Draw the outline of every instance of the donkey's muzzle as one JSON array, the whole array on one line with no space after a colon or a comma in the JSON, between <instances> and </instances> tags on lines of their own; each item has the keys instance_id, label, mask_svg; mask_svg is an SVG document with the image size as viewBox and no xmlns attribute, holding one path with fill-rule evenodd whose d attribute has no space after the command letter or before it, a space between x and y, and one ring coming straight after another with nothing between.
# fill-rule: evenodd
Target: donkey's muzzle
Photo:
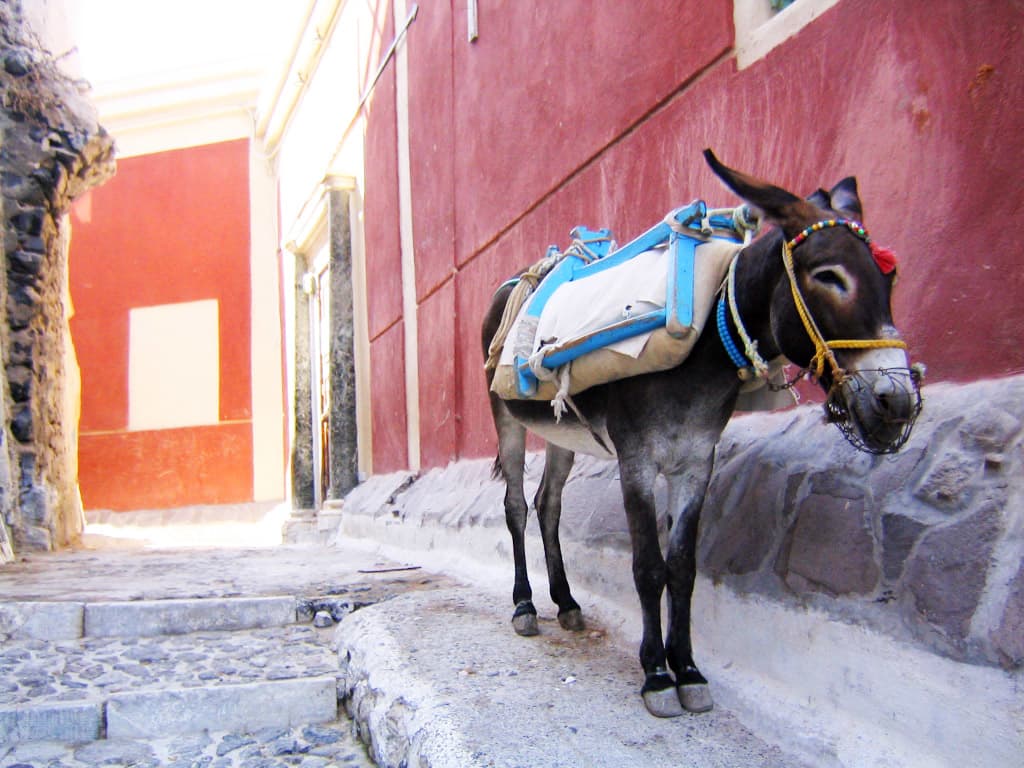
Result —
<instances>
[{"instance_id":1,"label":"donkey's muzzle","mask_svg":"<svg viewBox=\"0 0 1024 768\"><path fill-rule=\"evenodd\" d=\"M874 454L888 454L897 452L908 440L914 424L920 413L922 405L920 390L921 369L893 368L855 371L846 375L830 389L825 405L828 420L836 425L850 443L860 450Z\"/></svg>"}]
</instances>

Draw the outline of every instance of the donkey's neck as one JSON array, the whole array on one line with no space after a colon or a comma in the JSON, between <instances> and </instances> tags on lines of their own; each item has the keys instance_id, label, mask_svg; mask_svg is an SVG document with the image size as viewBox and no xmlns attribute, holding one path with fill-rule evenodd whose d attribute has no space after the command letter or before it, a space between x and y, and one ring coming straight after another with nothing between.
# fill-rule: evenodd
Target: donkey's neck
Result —
<instances>
[{"instance_id":1,"label":"donkey's neck","mask_svg":"<svg viewBox=\"0 0 1024 768\"><path fill-rule=\"evenodd\" d=\"M783 266L780 254L782 235L780 231L774 231L755 241L741 251L736 265L735 284L736 302L740 317L752 339L758 342L758 349L762 357L770 359L782 354L771 330L771 307L773 294L779 281L783 276Z\"/></svg>"}]
</instances>

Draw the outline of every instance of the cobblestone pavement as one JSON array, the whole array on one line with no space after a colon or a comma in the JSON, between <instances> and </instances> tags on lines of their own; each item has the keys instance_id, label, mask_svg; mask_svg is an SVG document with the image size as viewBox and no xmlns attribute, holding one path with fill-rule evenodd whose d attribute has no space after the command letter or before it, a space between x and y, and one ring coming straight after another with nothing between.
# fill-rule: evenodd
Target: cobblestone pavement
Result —
<instances>
[{"instance_id":1,"label":"cobblestone pavement","mask_svg":"<svg viewBox=\"0 0 1024 768\"><path fill-rule=\"evenodd\" d=\"M302 624L232 631L204 631L148 637L92 637L52 640L0 635L0 710L12 711L107 701L106 697L137 692L218 688L256 682L339 676L338 656L332 644L333 627L315 627L309 607L328 595L348 611L415 590L436 588L452 582L406 564L386 561L369 551L280 546L268 548L81 550L50 554L31 554L0 568L0 593L4 600L29 605L40 602L133 602L143 600L294 596ZM338 720L327 723L261 728L245 732L218 730L216 723L197 733L136 740L106 739L76 743L32 741L0 745L0 768L98 768L102 766L278 767L375 766L341 706ZM272 695L265 707L276 707Z\"/></svg>"},{"instance_id":2,"label":"cobblestone pavement","mask_svg":"<svg viewBox=\"0 0 1024 768\"><path fill-rule=\"evenodd\" d=\"M376 764L367 756L365 748L353 735L351 722L347 721L290 728L268 728L249 733L204 732L150 741L95 741L77 745L67 745L49 742L33 742L0 748L0 765L4 768L95 768L99 766L145 768L168 766L175 768L282 768L286 766L298 766L302 768L325 768L332 766L371 768Z\"/></svg>"},{"instance_id":3,"label":"cobblestone pavement","mask_svg":"<svg viewBox=\"0 0 1024 768\"><path fill-rule=\"evenodd\" d=\"M40 640L8 641L0 650L0 704L12 705L58 701L90 700L115 692L222 685L260 680L278 680L334 674L338 668L336 655L330 645L332 629L317 629L310 625L291 626L235 632L200 632L191 634L142 638L87 637L78 640L53 642Z\"/></svg>"}]
</instances>

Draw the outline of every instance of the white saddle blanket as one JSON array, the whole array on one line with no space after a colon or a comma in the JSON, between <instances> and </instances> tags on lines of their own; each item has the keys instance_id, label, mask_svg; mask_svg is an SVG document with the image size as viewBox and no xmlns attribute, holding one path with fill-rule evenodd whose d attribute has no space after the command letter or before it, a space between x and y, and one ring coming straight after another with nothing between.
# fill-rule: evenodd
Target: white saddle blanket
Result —
<instances>
[{"instance_id":1,"label":"white saddle blanket","mask_svg":"<svg viewBox=\"0 0 1024 768\"><path fill-rule=\"evenodd\" d=\"M641 253L627 261L582 279L565 283L549 298L539 318L527 317L527 299L507 337L491 387L501 398L524 399L516 385L514 359L546 354L544 349L567 343L618 322L666 307L671 255L664 247ZM739 247L736 243L714 240L697 247L694 259L693 323L689 328L674 328L671 333L664 327L619 341L578 358L539 383L536 393L526 399L552 400L558 392L557 380L566 372L570 378L569 394L573 394L600 383L674 367L684 360L702 331L730 262Z\"/></svg>"}]
</instances>

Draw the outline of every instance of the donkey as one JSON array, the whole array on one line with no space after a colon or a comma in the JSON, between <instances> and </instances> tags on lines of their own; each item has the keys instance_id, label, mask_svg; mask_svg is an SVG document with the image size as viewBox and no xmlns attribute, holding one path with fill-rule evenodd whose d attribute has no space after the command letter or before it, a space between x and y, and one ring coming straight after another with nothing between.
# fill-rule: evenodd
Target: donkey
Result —
<instances>
[{"instance_id":1,"label":"donkey","mask_svg":"<svg viewBox=\"0 0 1024 768\"><path fill-rule=\"evenodd\" d=\"M632 572L643 615L639 658L645 678L640 693L649 713L664 718L713 708L709 685L694 661L690 632L692 594L695 580L698 521L713 467L716 444L736 404L744 367L783 355L825 390L827 419L839 425L857 447L875 453L893 452L905 442L921 406L918 369L909 369L906 351L891 318L890 298L895 276L892 253L874 247L860 223L863 214L855 177L846 177L829 191L819 189L807 199L722 164L709 149L704 158L723 183L775 226L746 246L736 245L732 281L722 289L735 312L706 325L689 356L677 367L595 386L574 395L575 409L556 421L547 402L502 399L491 392L490 404L499 442L495 471L506 483L504 507L514 555L513 627L520 636L539 633L523 547L528 508L523 486L526 429L547 440L544 470L534 501L541 529L552 600L558 605L558 620L565 630L580 631L585 627L580 607L570 592L559 544L560 496L578 451L617 460L632 549ZM670 529L666 554L660 550L653 489L659 472L667 479ZM485 358L513 286L507 283L497 290L481 328ZM662 637L661 597L668 586L667 633ZM752 341L739 353L737 337Z\"/></svg>"}]
</instances>

